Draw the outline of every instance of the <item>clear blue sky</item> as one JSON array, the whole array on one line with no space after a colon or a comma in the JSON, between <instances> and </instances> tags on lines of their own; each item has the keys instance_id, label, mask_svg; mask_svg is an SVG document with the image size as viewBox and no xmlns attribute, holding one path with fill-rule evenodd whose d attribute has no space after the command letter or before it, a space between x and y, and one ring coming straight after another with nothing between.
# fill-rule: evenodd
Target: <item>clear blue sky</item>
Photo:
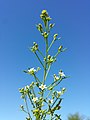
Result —
<instances>
[{"instance_id":1,"label":"clear blue sky","mask_svg":"<svg viewBox=\"0 0 90 120\"><path fill-rule=\"evenodd\" d=\"M53 18L52 23L54 22L56 24L53 30L52 29L52 34L57 33L62 37L62 41L59 43L64 45L63 46L68 48L68 50L60 56L55 64L54 68L51 73L58 73L58 69L62 69L66 74L72 77L64 81L61 85L61 87L66 87L67 91L63 97L64 97L62 104L62 108L60 112L62 115L62 120L66 120L68 114L78 112L87 116L90 116L90 0L0 0L0 120L25 120L25 114L19 110L19 105L23 103L21 99L19 94L18 89L30 83L33 79L29 76L21 72L29 67L35 67L39 66L38 60L34 61L36 57L28 51L28 47L31 46L33 41L35 41L39 44L41 49L43 49L43 40L36 28L34 25L41 21L39 17L40 14L43 9L47 9L49 15ZM55 44L51 53L53 56L53 52L58 48L59 42Z\"/></svg>"}]
</instances>

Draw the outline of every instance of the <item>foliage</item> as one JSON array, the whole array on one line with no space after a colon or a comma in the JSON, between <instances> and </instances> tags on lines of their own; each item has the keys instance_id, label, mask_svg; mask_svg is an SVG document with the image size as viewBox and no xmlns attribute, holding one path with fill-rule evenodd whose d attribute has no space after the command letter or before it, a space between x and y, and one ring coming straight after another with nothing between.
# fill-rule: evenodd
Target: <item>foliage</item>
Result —
<instances>
[{"instance_id":1,"label":"foliage","mask_svg":"<svg viewBox=\"0 0 90 120\"><path fill-rule=\"evenodd\" d=\"M74 113L76 114L71 114L68 116L68 120L84 120L84 117L79 115L79 113Z\"/></svg>"},{"instance_id":2,"label":"foliage","mask_svg":"<svg viewBox=\"0 0 90 120\"><path fill-rule=\"evenodd\" d=\"M76 114L71 114L68 116L68 120L90 120L90 118L88 118L82 115L82 116L78 113L74 113Z\"/></svg>"},{"instance_id":3,"label":"foliage","mask_svg":"<svg viewBox=\"0 0 90 120\"><path fill-rule=\"evenodd\" d=\"M45 55L40 51L39 46L36 42L33 42L33 46L30 48L29 48L34 54L40 63L42 67L43 71L43 77L41 81L40 78L37 77L37 74L41 68L39 67L36 68L38 69L33 68L29 68L26 70L24 70L25 73L29 75L30 75L35 78L35 81L33 81L28 85L23 88L20 88L19 91L21 94L21 98L24 100L25 104L25 108L24 105L22 105L20 106L22 111L23 111L29 116L25 118L27 119L25 120L33 120L31 119L40 120L61 120L61 115L58 115L56 111L60 110L61 108L61 102L63 98L62 97L62 96L66 90L66 88L61 88L60 91L57 91L56 88L63 80L67 78L67 77L61 69L58 73L58 75L54 74L53 77L53 79L49 85L47 84L48 82L47 77L51 67L54 62L56 62L57 58L59 54L65 51L65 50L62 45L57 49L57 53L53 56L50 55L49 52L52 46L56 41L60 39L59 37L58 39L58 34L54 34L53 37L53 38L50 44L48 42L48 38L50 34L51 29L53 28L55 24L49 24L49 22L51 19L51 18L48 14L46 10L43 10L40 16L43 22L43 26L40 22L37 26L36 24L36 26L38 30L42 36L44 40L45 44ZM32 108L30 107L29 109L29 105L33 107ZM42 60L41 58L42 56Z\"/></svg>"}]
</instances>

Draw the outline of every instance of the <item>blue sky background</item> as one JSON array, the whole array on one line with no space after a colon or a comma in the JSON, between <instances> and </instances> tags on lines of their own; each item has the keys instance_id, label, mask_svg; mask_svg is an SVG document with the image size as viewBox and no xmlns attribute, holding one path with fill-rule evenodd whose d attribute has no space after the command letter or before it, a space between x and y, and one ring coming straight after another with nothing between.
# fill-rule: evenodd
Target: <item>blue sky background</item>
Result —
<instances>
[{"instance_id":1,"label":"blue sky background","mask_svg":"<svg viewBox=\"0 0 90 120\"><path fill-rule=\"evenodd\" d=\"M54 73L58 73L59 69L62 69L66 75L70 75L72 77L62 82L61 87L66 87L67 91L63 97L64 97L62 104L62 108L60 112L62 115L62 120L66 120L68 114L78 112L87 116L90 116L90 0L0 0L0 120L24 120L26 115L22 113L18 106L24 102L20 99L20 95L18 89L30 83L33 79L32 77L25 74L21 72L29 67L38 67L39 64L34 55L30 51L29 53L28 47L31 46L33 41L36 41L40 45L40 49L43 50L44 46L44 42L41 36L34 25L41 22L39 15L43 9L46 9L53 20L50 22L55 23L55 27L52 31L52 35L57 32L62 38L62 41L56 42L51 51L51 55L53 55L60 44L63 44L63 46L69 48L66 52L59 56L56 63L52 66L51 75ZM40 77L42 72L39 72Z\"/></svg>"}]
</instances>

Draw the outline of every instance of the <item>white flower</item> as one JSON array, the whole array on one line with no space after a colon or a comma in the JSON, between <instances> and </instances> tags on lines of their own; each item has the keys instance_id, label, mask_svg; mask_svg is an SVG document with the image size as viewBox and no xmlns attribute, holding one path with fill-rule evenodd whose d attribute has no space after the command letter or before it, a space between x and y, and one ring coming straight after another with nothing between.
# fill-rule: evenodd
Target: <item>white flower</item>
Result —
<instances>
[{"instance_id":1,"label":"white flower","mask_svg":"<svg viewBox=\"0 0 90 120\"><path fill-rule=\"evenodd\" d=\"M33 74L36 72L36 69L32 68L28 70L28 73L32 75Z\"/></svg>"},{"instance_id":2,"label":"white flower","mask_svg":"<svg viewBox=\"0 0 90 120\"><path fill-rule=\"evenodd\" d=\"M59 74L61 77L65 77L65 76L64 72L60 71Z\"/></svg>"},{"instance_id":3,"label":"white flower","mask_svg":"<svg viewBox=\"0 0 90 120\"><path fill-rule=\"evenodd\" d=\"M33 97L33 99L31 99L35 102L39 99L37 97Z\"/></svg>"},{"instance_id":4,"label":"white flower","mask_svg":"<svg viewBox=\"0 0 90 120\"><path fill-rule=\"evenodd\" d=\"M43 90L48 87L45 86L47 85L40 84L42 85L38 87L42 90Z\"/></svg>"}]
</instances>

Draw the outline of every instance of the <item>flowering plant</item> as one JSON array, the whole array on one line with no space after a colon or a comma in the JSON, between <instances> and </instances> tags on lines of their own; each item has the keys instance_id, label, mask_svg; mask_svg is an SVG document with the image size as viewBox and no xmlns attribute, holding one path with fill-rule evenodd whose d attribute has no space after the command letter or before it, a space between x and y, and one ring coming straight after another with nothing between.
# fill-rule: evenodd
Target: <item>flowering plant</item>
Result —
<instances>
[{"instance_id":1,"label":"flowering plant","mask_svg":"<svg viewBox=\"0 0 90 120\"><path fill-rule=\"evenodd\" d=\"M40 33L43 37L45 42L45 55L41 52L37 43L35 42L33 42L33 46L30 49L35 55L40 63L42 67L44 72L43 77L43 79L41 80L37 77L37 73L40 69L40 67L37 67L37 69L33 68L29 68L26 70L24 70L25 73L30 75L35 78L35 81L31 83L23 88L19 89L20 94L21 92L21 97L24 101L25 102L25 106L23 105L20 106L21 110L25 112L28 116L27 118L26 116L26 120L33 120L31 119L40 120L61 120L61 115L58 115L56 111L59 110L60 110L61 106L62 96L66 90L66 88L61 88L59 92L58 90L57 92L56 87L57 86L64 80L62 79L66 79L67 77L61 69L58 74L59 75L54 74L52 83L48 85L47 82L47 77L51 67L54 62L56 62L57 57L60 53L65 51L66 50L62 48L64 47L60 45L60 46L57 51L57 53L53 56L52 57L49 53L49 51L54 43L55 43L55 41L60 39L59 37L58 39L58 34L54 34L53 37L53 39L50 45L48 42L48 38L50 34L51 29L53 28L55 24L49 24L49 22L51 19L51 18L48 14L46 10L43 10L40 16L44 24L44 28L43 25L39 23L40 24L36 25L37 28ZM39 53L42 56L43 60L39 57ZM30 110L29 105L30 104L32 108Z\"/></svg>"}]
</instances>

